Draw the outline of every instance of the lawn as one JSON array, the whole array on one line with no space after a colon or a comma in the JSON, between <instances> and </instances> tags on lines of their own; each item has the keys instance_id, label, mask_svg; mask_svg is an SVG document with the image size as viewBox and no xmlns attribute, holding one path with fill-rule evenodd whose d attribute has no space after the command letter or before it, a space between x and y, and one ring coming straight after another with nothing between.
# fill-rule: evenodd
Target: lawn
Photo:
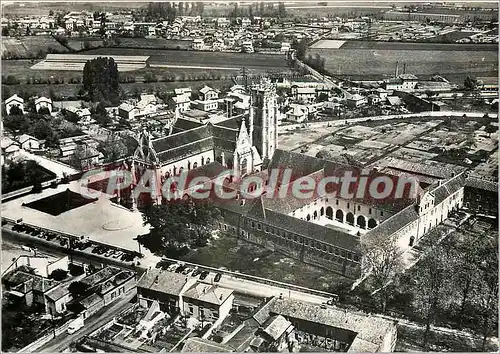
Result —
<instances>
[{"instance_id":1,"label":"lawn","mask_svg":"<svg viewBox=\"0 0 500 354\"><path fill-rule=\"evenodd\" d=\"M353 281L337 274L327 272L323 269L320 269L283 255L279 253L268 250L256 245L222 234L220 238L212 241L210 245L203 248L192 251L181 259L213 267L225 267L233 271L238 271L243 273L315 289L325 291L329 290L335 283Z\"/></svg>"},{"instance_id":2,"label":"lawn","mask_svg":"<svg viewBox=\"0 0 500 354\"><path fill-rule=\"evenodd\" d=\"M116 47L127 48L140 48L149 49L153 48L158 49L179 49L186 50L191 48L192 40L170 40L162 38L120 38L119 40L120 44Z\"/></svg>"}]
</instances>

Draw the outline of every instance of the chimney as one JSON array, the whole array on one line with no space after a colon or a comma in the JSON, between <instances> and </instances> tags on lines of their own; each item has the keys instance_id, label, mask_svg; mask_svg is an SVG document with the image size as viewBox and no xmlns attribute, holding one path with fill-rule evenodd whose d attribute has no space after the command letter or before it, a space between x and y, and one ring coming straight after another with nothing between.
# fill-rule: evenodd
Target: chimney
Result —
<instances>
[{"instance_id":1,"label":"chimney","mask_svg":"<svg viewBox=\"0 0 500 354\"><path fill-rule=\"evenodd\" d=\"M395 76L397 79L398 75L398 71L399 61L397 61L396 64Z\"/></svg>"}]
</instances>

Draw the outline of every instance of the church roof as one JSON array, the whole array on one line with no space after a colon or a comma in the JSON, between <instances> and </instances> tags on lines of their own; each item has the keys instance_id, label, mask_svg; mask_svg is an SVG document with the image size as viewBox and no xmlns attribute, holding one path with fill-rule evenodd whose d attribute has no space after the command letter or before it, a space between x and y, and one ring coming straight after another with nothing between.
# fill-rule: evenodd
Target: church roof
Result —
<instances>
[{"instance_id":1,"label":"church roof","mask_svg":"<svg viewBox=\"0 0 500 354\"><path fill-rule=\"evenodd\" d=\"M212 134L210 129L206 126L200 126L202 127L195 128L188 131L176 133L162 138L156 139L152 141L153 147L158 154L163 152L169 150L202 140L211 138Z\"/></svg>"},{"instance_id":2,"label":"church roof","mask_svg":"<svg viewBox=\"0 0 500 354\"><path fill-rule=\"evenodd\" d=\"M190 119L178 118L174 124L173 129L173 134L194 129L199 127L203 125L203 123Z\"/></svg>"}]
</instances>

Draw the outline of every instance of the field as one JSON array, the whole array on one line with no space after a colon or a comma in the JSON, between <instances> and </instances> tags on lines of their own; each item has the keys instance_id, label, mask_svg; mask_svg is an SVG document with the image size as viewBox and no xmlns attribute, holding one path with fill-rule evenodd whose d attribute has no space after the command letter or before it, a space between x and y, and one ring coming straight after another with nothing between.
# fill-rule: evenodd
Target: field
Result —
<instances>
[{"instance_id":1,"label":"field","mask_svg":"<svg viewBox=\"0 0 500 354\"><path fill-rule=\"evenodd\" d=\"M457 50L450 51L442 48L451 48L444 45L417 43L397 43L349 41L339 49L310 49L307 53L313 55L318 54L326 60L326 69L333 75L355 79L367 79L378 80L394 76L397 61L401 72L405 63L407 72L423 78L427 78L437 73L456 83L462 83L466 75L484 76L489 77L498 75L498 52L487 50L475 51L461 50L461 45L450 45ZM399 49L400 44L413 49ZM365 47L355 49L351 46ZM382 49L385 44L386 48Z\"/></svg>"},{"instance_id":2,"label":"field","mask_svg":"<svg viewBox=\"0 0 500 354\"><path fill-rule=\"evenodd\" d=\"M214 67L221 67L240 68L244 67L265 72L268 70L287 70L287 64L284 55L235 53L219 52L208 52L188 51L148 49L140 50L124 48L100 48L91 50L85 52L85 54L116 55L145 55L150 56L150 65L176 65L191 66Z\"/></svg>"},{"instance_id":3,"label":"field","mask_svg":"<svg viewBox=\"0 0 500 354\"><path fill-rule=\"evenodd\" d=\"M77 51L84 49L85 42L89 42L90 48L97 48L103 46L103 41L99 38L93 37L95 38L69 38L68 41L68 46Z\"/></svg>"},{"instance_id":4,"label":"field","mask_svg":"<svg viewBox=\"0 0 500 354\"><path fill-rule=\"evenodd\" d=\"M69 51L53 38L49 36L28 36L21 39L9 38L3 38L2 43L2 58L19 57L31 57L36 55L42 50L45 54L50 50L54 50L61 53Z\"/></svg>"},{"instance_id":5,"label":"field","mask_svg":"<svg viewBox=\"0 0 500 354\"><path fill-rule=\"evenodd\" d=\"M128 48L126 47L135 48L142 48L149 49L147 48L162 49L179 49L186 50L191 48L192 40L169 40L162 38L119 38L120 45L119 43L118 47Z\"/></svg>"}]
</instances>

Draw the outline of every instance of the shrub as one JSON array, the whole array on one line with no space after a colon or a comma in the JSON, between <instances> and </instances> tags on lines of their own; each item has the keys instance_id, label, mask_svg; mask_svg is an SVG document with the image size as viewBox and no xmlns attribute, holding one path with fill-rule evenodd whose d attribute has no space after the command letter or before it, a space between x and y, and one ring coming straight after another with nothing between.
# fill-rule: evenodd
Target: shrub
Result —
<instances>
[{"instance_id":1,"label":"shrub","mask_svg":"<svg viewBox=\"0 0 500 354\"><path fill-rule=\"evenodd\" d=\"M84 272L84 271L83 267L76 265L72 263L69 266L69 271L72 276L78 276L83 274Z\"/></svg>"},{"instance_id":2,"label":"shrub","mask_svg":"<svg viewBox=\"0 0 500 354\"><path fill-rule=\"evenodd\" d=\"M50 279L53 279L57 281L61 281L66 278L68 272L62 269L55 269L49 276Z\"/></svg>"}]
</instances>

